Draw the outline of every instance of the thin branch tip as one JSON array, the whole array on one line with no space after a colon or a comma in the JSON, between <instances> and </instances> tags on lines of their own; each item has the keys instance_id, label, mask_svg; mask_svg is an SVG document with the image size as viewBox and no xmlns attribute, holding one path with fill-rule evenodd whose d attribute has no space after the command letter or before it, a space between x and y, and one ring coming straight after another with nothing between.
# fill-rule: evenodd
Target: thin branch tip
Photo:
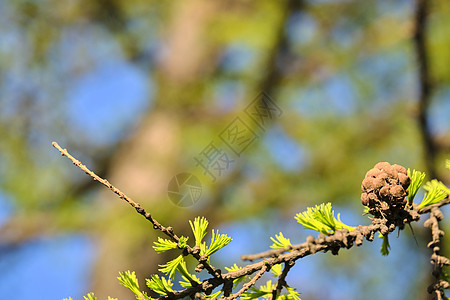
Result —
<instances>
[{"instance_id":1,"label":"thin branch tip","mask_svg":"<svg viewBox=\"0 0 450 300\"><path fill-rule=\"evenodd\" d=\"M133 200L107 180L101 177L92 171L69 153L66 149L62 149L57 142L52 142L52 145L64 156L65 156L72 161L72 163L82 170L94 180L99 182L105 186L119 197L130 205L141 215L147 220L152 223L154 229L163 232L167 236L173 241L179 243L179 237L171 230L160 224L157 220L153 218L151 214L146 212L146 210L138 203ZM210 274L216 277L214 267L205 261L206 262L200 262ZM197 254L198 255L193 255L197 260L201 257Z\"/></svg>"}]
</instances>

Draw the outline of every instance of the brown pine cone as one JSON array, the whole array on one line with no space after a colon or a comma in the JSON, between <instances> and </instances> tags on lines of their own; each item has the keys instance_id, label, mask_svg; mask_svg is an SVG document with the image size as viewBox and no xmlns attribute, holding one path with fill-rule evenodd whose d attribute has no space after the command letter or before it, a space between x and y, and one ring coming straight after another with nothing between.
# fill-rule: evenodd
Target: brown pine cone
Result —
<instances>
[{"instance_id":1,"label":"brown pine cone","mask_svg":"<svg viewBox=\"0 0 450 300\"><path fill-rule=\"evenodd\" d=\"M369 211L372 215L377 216L389 210L393 210L404 209L407 202L406 197L408 194L408 189L411 180L407 175L406 169L402 166L396 164L391 165L387 162L379 162L372 169L367 172L361 186L362 191L361 200L363 205L369 207Z\"/></svg>"}]
</instances>

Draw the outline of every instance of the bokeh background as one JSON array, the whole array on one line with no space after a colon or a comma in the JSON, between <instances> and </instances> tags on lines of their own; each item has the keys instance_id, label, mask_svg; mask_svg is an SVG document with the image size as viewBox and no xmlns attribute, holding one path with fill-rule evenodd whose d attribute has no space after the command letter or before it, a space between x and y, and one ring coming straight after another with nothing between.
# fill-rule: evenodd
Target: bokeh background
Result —
<instances>
[{"instance_id":1,"label":"bokeh background","mask_svg":"<svg viewBox=\"0 0 450 300\"><path fill-rule=\"evenodd\" d=\"M447 0L368 0L364 1L300 0L157 1L147 0L0 0L0 299L80 299L91 290L102 300L109 296L133 300L132 294L117 281L118 271L135 270L141 283L176 253L157 255L151 247L157 236L149 223L124 202L80 171L50 146L53 139L142 205L161 223L173 226L178 234L189 234L188 219L205 215L212 225L235 240L211 260L218 266L244 265L239 256L266 250L271 244L269 237L281 232L295 243L302 243L312 232L295 223L294 215L307 207L329 201L348 225L369 224L359 200L361 179L377 161L387 161L418 169L449 184L449 174L444 171L444 159L450 156L450 6ZM299 260L286 280L308 299L430 299L425 290L431 279L430 253L426 247L428 232L421 223L413 225L418 247L409 229L391 235L392 254L382 258L379 239L336 255L319 254ZM262 91L267 92L282 112L234 162L231 170L212 183L202 177L203 191L201 199L188 209L175 206L167 197L167 185L174 174L196 170L195 159ZM450 251L447 243L442 250Z\"/></svg>"}]
</instances>

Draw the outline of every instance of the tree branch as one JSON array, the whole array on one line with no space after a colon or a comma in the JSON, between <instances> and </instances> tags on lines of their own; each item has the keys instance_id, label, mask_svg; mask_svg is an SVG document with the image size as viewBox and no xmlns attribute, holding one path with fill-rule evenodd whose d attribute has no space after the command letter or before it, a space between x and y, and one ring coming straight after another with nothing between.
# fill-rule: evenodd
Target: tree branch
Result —
<instances>
[{"instance_id":1,"label":"tree branch","mask_svg":"<svg viewBox=\"0 0 450 300\"><path fill-rule=\"evenodd\" d=\"M281 292L283 287L287 286L286 280L285 280L287 275L290 270L295 264L294 260L289 262L285 263L285 266L282 272L279 277L276 288L272 291L272 300L278 299L277 298L277 294L278 296Z\"/></svg>"},{"instance_id":2,"label":"tree branch","mask_svg":"<svg viewBox=\"0 0 450 300\"><path fill-rule=\"evenodd\" d=\"M447 195L447 197L435 204L430 205L420 209L418 209L418 213L420 214L424 214L429 212L434 208L439 208L445 205L450 204L450 195Z\"/></svg>"},{"instance_id":3,"label":"tree branch","mask_svg":"<svg viewBox=\"0 0 450 300\"><path fill-rule=\"evenodd\" d=\"M428 293L432 294L434 293L433 299L441 300L442 299L448 299L445 295L444 290L450 287L450 285L448 281L441 279L442 271L442 267L450 265L450 260L446 257L439 254L440 250L441 238L445 233L439 228L439 222L444 218L439 208L435 206L431 208L430 216L428 220L424 222L424 226L430 228L432 236L432 241L428 243L427 247L431 248L433 252L430 260L433 265L433 270L432 274L435 279L434 283L430 284L427 289Z\"/></svg>"},{"instance_id":4,"label":"tree branch","mask_svg":"<svg viewBox=\"0 0 450 300\"><path fill-rule=\"evenodd\" d=\"M180 239L174 232L172 227L166 227L160 224L157 220L152 217L150 213L146 212L145 209L113 185L107 180L102 178L89 169L83 164L78 160L71 155L66 149L61 148L57 142L52 142L52 144L62 155L70 159L73 163L87 174L91 176L94 180L101 183L116 194L123 200L132 206L139 214L143 216L152 223L154 229L162 231L165 234L174 242L179 243ZM187 246L186 251L198 260L201 265L214 277L220 277L220 272L217 270L199 255L198 251L195 251L192 247Z\"/></svg>"},{"instance_id":5,"label":"tree branch","mask_svg":"<svg viewBox=\"0 0 450 300\"><path fill-rule=\"evenodd\" d=\"M237 292L233 294L228 297L224 297L223 300L230 300L238 298L240 295L247 291L250 287L254 285L259 278L267 271L267 265L264 265L261 269L248 283L244 284L242 288Z\"/></svg>"},{"instance_id":6,"label":"tree branch","mask_svg":"<svg viewBox=\"0 0 450 300\"><path fill-rule=\"evenodd\" d=\"M444 233L438 228L438 223L443 217L440 211L439 207L450 203L448 194L446 198L435 204L422 209L415 203L396 214L392 214L390 218L380 218L374 217L371 224L367 226L358 225L351 232L347 229L338 230L330 235L319 234L317 238L308 235L306 242L283 249L272 250L252 255L242 256L242 260L252 260L264 258L264 260L246 266L238 270L223 274L208 263L205 258L200 256L197 250L188 246L185 250L199 261L199 262L213 277L202 281L199 285L192 286L180 291L175 291L166 296L161 297L158 299L180 299L187 296L191 296L201 293L209 294L217 287L223 284L224 288L236 279L258 272L258 273L235 294L227 295L231 291L225 291L225 299L230 300L238 297L245 292L268 270L275 265L284 263L285 267L272 294L275 299L286 284L285 279L289 271L297 259L320 252L326 252L330 251L336 256L341 248L349 248L362 245L364 238L369 241L373 241L376 232L380 232L385 236L399 227L401 230L408 223L420 220L420 215L431 211L430 218L424 225L431 228L433 240L427 245L434 250L431 260L435 267L433 274L437 280L428 288L430 293L435 292L437 299L445 299L444 289L450 286L447 281L440 279L442 266L450 264L450 260L438 254L440 250L440 238ZM174 241L178 243L180 239L174 232L172 227L164 227L138 204L106 180L98 176L70 154L66 149L63 149L54 141L52 144L62 155L67 157L78 167L97 181L104 185L133 207L140 214L153 224L154 229L159 229Z\"/></svg>"},{"instance_id":7,"label":"tree branch","mask_svg":"<svg viewBox=\"0 0 450 300\"><path fill-rule=\"evenodd\" d=\"M327 236L321 234L316 238L309 236L306 242L298 245L294 245L288 253L282 253L272 257L266 258L262 261L248 265L236 271L230 272L222 275L222 278L213 278L205 280L198 286L186 288L185 290L175 292L173 296L165 296L158 299L178 299L204 291L211 290L227 281L234 280L261 270L266 267L268 268L281 263L292 264L297 260L306 256L314 254L318 252L326 252L331 251L333 255L337 255L340 248L350 248L354 245L358 246L362 244L364 237L369 241L373 241L376 232L384 232L384 235L395 230L396 226L386 219L378 219L374 218L372 224L367 226L358 225L351 233L348 229L337 230L334 234ZM409 217L403 218L398 226L404 225L411 221L419 221L417 210L418 206L415 206L408 211ZM262 258L261 254L259 257Z\"/></svg>"},{"instance_id":8,"label":"tree branch","mask_svg":"<svg viewBox=\"0 0 450 300\"><path fill-rule=\"evenodd\" d=\"M73 163L87 174L91 176L94 180L99 182L104 185L109 189L119 196L119 197L135 208L135 210L153 224L154 229L159 229L174 241L178 243L179 239L173 232L172 227L166 227L162 226L159 222L152 217L150 213L146 212L145 209L135 202L121 191L110 183L108 180L102 178L89 169L83 164L78 160L71 155L66 149L61 148L57 142L52 142L53 147L54 147L60 152L62 156L65 156L70 159Z\"/></svg>"}]
</instances>

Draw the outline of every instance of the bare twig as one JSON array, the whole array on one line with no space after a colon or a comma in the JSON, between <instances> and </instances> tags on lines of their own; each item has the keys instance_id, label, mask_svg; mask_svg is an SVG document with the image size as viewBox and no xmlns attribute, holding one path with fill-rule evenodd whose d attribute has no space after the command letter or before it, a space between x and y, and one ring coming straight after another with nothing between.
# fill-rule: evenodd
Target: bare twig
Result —
<instances>
[{"instance_id":1,"label":"bare twig","mask_svg":"<svg viewBox=\"0 0 450 300\"><path fill-rule=\"evenodd\" d=\"M256 283L256 282L267 270L267 265L263 265L263 266L261 269L250 281L243 285L243 287L237 292L233 294L228 297L224 297L223 300L230 300L238 298L239 296L245 292Z\"/></svg>"},{"instance_id":2,"label":"bare twig","mask_svg":"<svg viewBox=\"0 0 450 300\"><path fill-rule=\"evenodd\" d=\"M173 232L172 228L163 226L151 216L151 214L145 211L145 209L135 202L121 191L110 183L109 181L100 177L75 158L65 149L61 148L57 142L52 142L53 147L54 147L60 152L62 156L65 156L70 159L73 163L87 174L91 176L94 180L99 182L104 185L133 207L135 208L135 210L153 224L154 229L159 229L168 236L174 241L178 243L179 239Z\"/></svg>"},{"instance_id":3,"label":"bare twig","mask_svg":"<svg viewBox=\"0 0 450 300\"><path fill-rule=\"evenodd\" d=\"M246 255L242 255L240 259L248 261L253 261L259 259L269 257L275 257L281 254L291 250L294 248L292 246L288 248L282 248L269 250L259 253ZM297 245L299 248L306 247L308 243L301 243L303 244Z\"/></svg>"},{"instance_id":4,"label":"bare twig","mask_svg":"<svg viewBox=\"0 0 450 300\"><path fill-rule=\"evenodd\" d=\"M108 188L133 207L134 207L137 212L144 217L153 224L153 228L156 230L161 230L165 234L172 240L178 243L180 239L174 232L172 227L166 227L160 224L157 220L152 217L150 213L146 212L144 208L134 201L129 197L113 185L107 180L102 178L96 174L75 158L65 149L61 148L57 142L52 142L52 144L62 155L70 159L73 163L87 174L91 176L94 180L100 182ZM197 259L200 263L209 273L215 277L220 277L220 272L219 272L205 260L201 258L198 252L188 246L186 249L188 253Z\"/></svg>"},{"instance_id":5,"label":"bare twig","mask_svg":"<svg viewBox=\"0 0 450 300\"><path fill-rule=\"evenodd\" d=\"M285 280L287 275L290 270L295 264L295 262L293 261L288 261L290 262L286 262L283 270L279 277L276 288L273 290L272 295L272 299L277 299L277 295L279 295L280 294L283 287L286 286L287 286L286 280Z\"/></svg>"}]
</instances>

